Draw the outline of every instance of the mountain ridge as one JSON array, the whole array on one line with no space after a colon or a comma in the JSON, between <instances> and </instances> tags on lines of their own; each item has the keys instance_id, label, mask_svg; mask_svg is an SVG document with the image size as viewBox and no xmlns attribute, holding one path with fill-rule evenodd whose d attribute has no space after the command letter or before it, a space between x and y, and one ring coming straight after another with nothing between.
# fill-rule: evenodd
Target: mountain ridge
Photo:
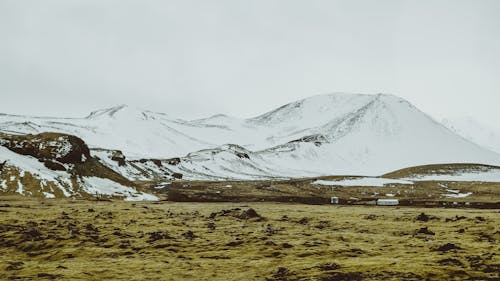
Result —
<instances>
[{"instance_id":1,"label":"mountain ridge","mask_svg":"<svg viewBox=\"0 0 500 281\"><path fill-rule=\"evenodd\" d=\"M95 149L120 150L129 160L150 159L163 159L165 164L164 173L179 173L194 179L200 174L210 178L224 178L226 173L237 179L239 168L241 175L258 177L294 177L339 174L358 174L375 175L410 166L443 163L468 162L500 165L500 155L482 148L458 135L402 98L385 94L368 95L360 94L334 93L314 96L292 102L255 117L244 119L218 114L206 118L191 120L176 119L167 114L153 112L123 105L95 111L83 118L64 119L56 118L36 118L6 115L0 115L0 132L37 133L45 131L54 131L79 136ZM234 147L241 147L249 157L240 157ZM168 160L174 158L182 159L175 165L170 165ZM155 169L157 167L145 165L144 169ZM193 157L201 154L205 157ZM213 154L202 154L208 151Z\"/></svg>"}]
</instances>

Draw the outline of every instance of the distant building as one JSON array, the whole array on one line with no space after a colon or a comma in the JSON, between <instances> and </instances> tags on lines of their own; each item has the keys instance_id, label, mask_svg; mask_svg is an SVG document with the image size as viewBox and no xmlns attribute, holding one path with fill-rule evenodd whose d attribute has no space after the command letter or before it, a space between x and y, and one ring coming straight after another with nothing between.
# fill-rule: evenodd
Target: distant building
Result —
<instances>
[{"instance_id":1,"label":"distant building","mask_svg":"<svg viewBox=\"0 0 500 281\"><path fill-rule=\"evenodd\" d=\"M339 204L339 198L337 197L331 197L331 204Z\"/></svg>"},{"instance_id":2,"label":"distant building","mask_svg":"<svg viewBox=\"0 0 500 281\"><path fill-rule=\"evenodd\" d=\"M382 206L394 206L399 205L399 200L397 199L378 199L377 201L377 205Z\"/></svg>"}]
</instances>

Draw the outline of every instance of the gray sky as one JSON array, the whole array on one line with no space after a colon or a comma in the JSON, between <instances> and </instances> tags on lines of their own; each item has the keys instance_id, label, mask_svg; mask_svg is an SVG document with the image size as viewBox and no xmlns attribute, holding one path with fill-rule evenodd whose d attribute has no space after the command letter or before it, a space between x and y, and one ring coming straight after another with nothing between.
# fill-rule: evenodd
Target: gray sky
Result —
<instances>
[{"instance_id":1,"label":"gray sky","mask_svg":"<svg viewBox=\"0 0 500 281\"><path fill-rule=\"evenodd\" d=\"M217 113L249 117L297 99L317 94L339 91L361 93L391 93L407 99L423 110L437 117L471 115L482 121L500 120L500 1L494 0L364 0L301 0L200 0L136 1L114 0L0 0L0 112L60 116L83 116L92 110L120 104L134 105L187 118L202 117Z\"/></svg>"}]
</instances>

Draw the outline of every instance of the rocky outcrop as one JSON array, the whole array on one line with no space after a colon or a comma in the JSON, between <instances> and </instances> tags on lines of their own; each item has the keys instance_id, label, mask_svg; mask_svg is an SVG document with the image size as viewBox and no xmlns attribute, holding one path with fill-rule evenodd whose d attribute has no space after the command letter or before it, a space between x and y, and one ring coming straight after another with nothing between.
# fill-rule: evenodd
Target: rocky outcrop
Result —
<instances>
[{"instance_id":1,"label":"rocky outcrop","mask_svg":"<svg viewBox=\"0 0 500 281\"><path fill-rule=\"evenodd\" d=\"M34 135L15 135L0 133L0 147L3 152L0 156L0 179L1 185L0 192L7 193L17 193L26 196L44 197L48 198L73 196L80 197L101 195L106 196L143 196L135 188L135 184L117 172L107 167L98 159L91 156L89 148L83 140L75 136L56 133L45 133ZM125 165L124 156L120 158L121 153L115 153L115 157L118 164L122 160ZM109 191L109 186L113 186L113 190Z\"/></svg>"},{"instance_id":2,"label":"rocky outcrop","mask_svg":"<svg viewBox=\"0 0 500 281\"><path fill-rule=\"evenodd\" d=\"M116 152L115 150L111 156L111 160L112 160L118 163L119 166L126 166L126 158L122 151L118 150Z\"/></svg>"},{"instance_id":3,"label":"rocky outcrop","mask_svg":"<svg viewBox=\"0 0 500 281\"><path fill-rule=\"evenodd\" d=\"M40 161L46 163L46 167L53 166L56 164L73 164L82 163L90 158L90 150L83 140L75 136L58 133L43 133L35 135L12 135L0 133L0 145L1 145L18 154L31 156L36 158Z\"/></svg>"}]
</instances>

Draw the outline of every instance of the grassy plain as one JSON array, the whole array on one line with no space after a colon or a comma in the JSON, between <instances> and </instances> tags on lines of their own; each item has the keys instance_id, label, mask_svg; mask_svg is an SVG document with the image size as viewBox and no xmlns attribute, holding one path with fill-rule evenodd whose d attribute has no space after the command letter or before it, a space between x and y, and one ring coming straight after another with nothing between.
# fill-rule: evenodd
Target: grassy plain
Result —
<instances>
[{"instance_id":1,"label":"grassy plain","mask_svg":"<svg viewBox=\"0 0 500 281\"><path fill-rule=\"evenodd\" d=\"M323 280L500 280L500 210L454 209L403 207L309 205L279 203L177 203L167 202L135 203L119 201L93 201L62 199L49 200L11 196L0 196L0 280Z\"/></svg>"}]
</instances>

